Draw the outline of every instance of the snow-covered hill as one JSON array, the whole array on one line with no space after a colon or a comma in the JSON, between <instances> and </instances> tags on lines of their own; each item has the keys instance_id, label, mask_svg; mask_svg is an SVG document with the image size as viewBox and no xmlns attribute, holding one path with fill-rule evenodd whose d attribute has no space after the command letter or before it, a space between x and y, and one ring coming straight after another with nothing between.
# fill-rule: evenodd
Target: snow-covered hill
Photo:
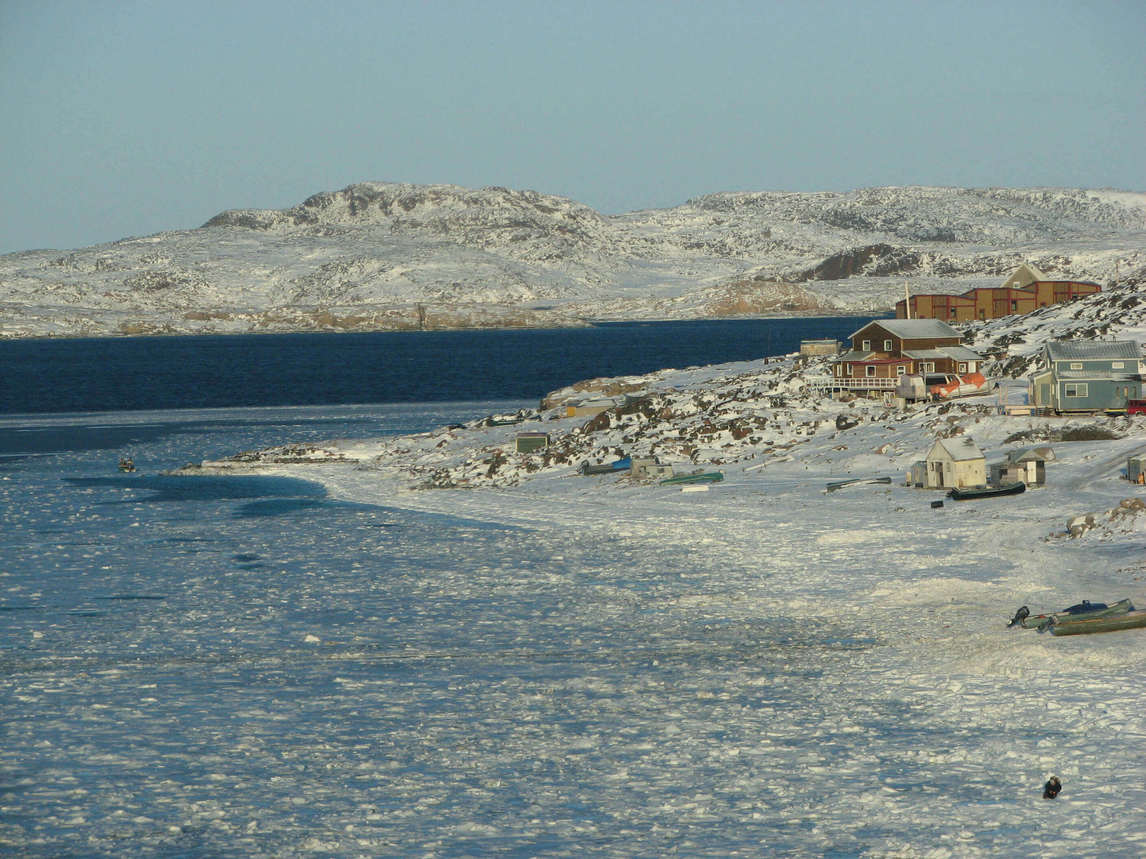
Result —
<instances>
[{"instance_id":1,"label":"snow-covered hill","mask_svg":"<svg viewBox=\"0 0 1146 859\"><path fill-rule=\"evenodd\" d=\"M319 194L290 209L224 211L196 230L167 232L73 251L30 251L0 256L0 336L85 335L579 324L585 318L684 318L792 313L801 315L886 311L904 290L952 292L997 284L1021 262L1032 262L1050 276L1110 283L1140 276L1146 265L1146 193L1056 189L877 188L843 193L734 192L706 195L670 209L603 215L575 201L531 191L434 185L363 183Z\"/></svg>"}]
</instances>

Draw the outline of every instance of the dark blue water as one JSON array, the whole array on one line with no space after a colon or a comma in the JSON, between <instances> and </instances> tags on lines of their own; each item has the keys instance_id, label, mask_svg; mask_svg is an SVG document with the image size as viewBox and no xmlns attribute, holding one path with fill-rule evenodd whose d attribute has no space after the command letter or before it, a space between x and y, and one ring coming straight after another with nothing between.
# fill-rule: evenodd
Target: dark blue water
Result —
<instances>
[{"instance_id":1,"label":"dark blue water","mask_svg":"<svg viewBox=\"0 0 1146 859\"><path fill-rule=\"evenodd\" d=\"M583 379L755 359L797 351L801 339L845 338L872 317L817 318L602 324L580 329L478 330L426 332L201 336L0 341L0 413L113 411L264 406L533 399Z\"/></svg>"}]
</instances>

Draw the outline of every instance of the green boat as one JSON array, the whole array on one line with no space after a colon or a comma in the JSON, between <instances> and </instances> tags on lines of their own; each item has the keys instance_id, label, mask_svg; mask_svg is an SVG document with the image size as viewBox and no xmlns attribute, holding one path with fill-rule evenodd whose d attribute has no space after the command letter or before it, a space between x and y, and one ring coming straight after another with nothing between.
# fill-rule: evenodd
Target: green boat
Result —
<instances>
[{"instance_id":1,"label":"green boat","mask_svg":"<svg viewBox=\"0 0 1146 859\"><path fill-rule=\"evenodd\" d=\"M712 483L721 481L724 477L723 473L718 471L712 472L696 471L691 473L678 475L660 481L660 485L670 485L704 483Z\"/></svg>"},{"instance_id":2,"label":"green boat","mask_svg":"<svg viewBox=\"0 0 1146 859\"><path fill-rule=\"evenodd\" d=\"M1123 613L1107 616L1068 617L1056 618L1051 622L1048 628L1052 635L1059 636L1109 632L1135 628L1146 627L1146 610L1133 610Z\"/></svg>"},{"instance_id":3,"label":"green boat","mask_svg":"<svg viewBox=\"0 0 1146 859\"><path fill-rule=\"evenodd\" d=\"M1093 603L1086 601L1059 612L1038 615L1022 614L1022 608L1009 626L1019 625L1024 628L1033 628L1043 632L1054 623L1121 615L1134 611L1134 607L1129 599L1124 599L1113 604Z\"/></svg>"}]
</instances>

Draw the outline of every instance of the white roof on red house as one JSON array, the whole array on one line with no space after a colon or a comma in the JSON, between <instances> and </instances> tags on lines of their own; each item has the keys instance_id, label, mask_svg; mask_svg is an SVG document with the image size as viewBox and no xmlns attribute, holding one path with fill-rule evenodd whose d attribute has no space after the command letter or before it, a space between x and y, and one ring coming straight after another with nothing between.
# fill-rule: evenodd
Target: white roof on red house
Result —
<instances>
[{"instance_id":1,"label":"white roof on red house","mask_svg":"<svg viewBox=\"0 0 1146 859\"><path fill-rule=\"evenodd\" d=\"M936 319L878 319L870 322L849 336L854 337L872 325L878 325L894 336L903 339L960 338L959 332L946 323Z\"/></svg>"},{"instance_id":2,"label":"white roof on red house","mask_svg":"<svg viewBox=\"0 0 1146 859\"><path fill-rule=\"evenodd\" d=\"M914 360L932 360L944 358L957 361L979 361L983 360L981 355L963 346L950 346L919 350L907 349L903 350L903 355Z\"/></svg>"}]
</instances>

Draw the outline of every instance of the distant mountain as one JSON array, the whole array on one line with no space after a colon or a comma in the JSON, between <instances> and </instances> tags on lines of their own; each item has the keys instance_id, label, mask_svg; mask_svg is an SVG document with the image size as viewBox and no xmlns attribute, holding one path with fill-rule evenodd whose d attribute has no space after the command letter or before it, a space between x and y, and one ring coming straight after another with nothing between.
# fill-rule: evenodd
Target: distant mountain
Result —
<instances>
[{"instance_id":1,"label":"distant mountain","mask_svg":"<svg viewBox=\"0 0 1146 859\"><path fill-rule=\"evenodd\" d=\"M498 326L572 325L587 319L705 318L714 316L885 312L905 291L960 292L975 286L996 285L1022 262L1032 262L1050 277L1113 283L1146 270L1146 193L1057 189L876 188L843 193L731 192L705 195L673 208L606 216L574 201L533 191L362 182L339 191L320 193L287 210L229 210L194 230L166 232L68 252L31 251L0 256L0 337Z\"/></svg>"}]
</instances>

